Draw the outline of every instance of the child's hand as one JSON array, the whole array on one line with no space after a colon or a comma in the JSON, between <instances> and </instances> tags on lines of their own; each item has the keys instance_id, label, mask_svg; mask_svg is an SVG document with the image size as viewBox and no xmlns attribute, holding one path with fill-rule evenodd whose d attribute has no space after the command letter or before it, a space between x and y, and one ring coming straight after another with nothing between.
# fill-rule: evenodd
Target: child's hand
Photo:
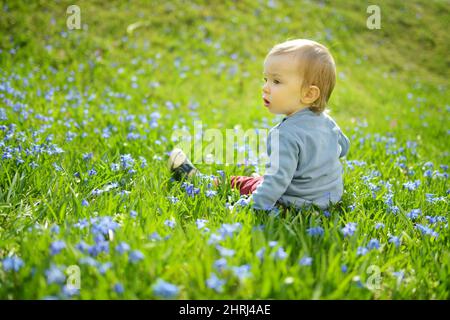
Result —
<instances>
[{"instance_id":1,"label":"child's hand","mask_svg":"<svg viewBox=\"0 0 450 320\"><path fill-rule=\"evenodd\" d=\"M256 177L254 178L259 177L261 176L257 173L255 172L254 172L251 174L251 177Z\"/></svg>"}]
</instances>

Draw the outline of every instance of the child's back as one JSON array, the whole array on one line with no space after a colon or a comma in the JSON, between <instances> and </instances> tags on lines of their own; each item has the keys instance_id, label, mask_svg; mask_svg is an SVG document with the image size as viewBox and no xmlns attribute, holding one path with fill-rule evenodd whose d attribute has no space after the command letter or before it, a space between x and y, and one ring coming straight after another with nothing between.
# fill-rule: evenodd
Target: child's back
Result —
<instances>
[{"instance_id":1,"label":"child's back","mask_svg":"<svg viewBox=\"0 0 450 320\"><path fill-rule=\"evenodd\" d=\"M267 149L270 159L267 165L263 183L253 192L254 205L255 209L268 209L278 201L282 204L300 206L313 203L322 208L327 208L330 202L334 203L340 200L343 193L342 166L339 158L347 154L349 147L349 141L332 118L325 113L316 114L308 108L306 108L284 118L282 122L272 128L268 136Z\"/></svg>"}]
</instances>

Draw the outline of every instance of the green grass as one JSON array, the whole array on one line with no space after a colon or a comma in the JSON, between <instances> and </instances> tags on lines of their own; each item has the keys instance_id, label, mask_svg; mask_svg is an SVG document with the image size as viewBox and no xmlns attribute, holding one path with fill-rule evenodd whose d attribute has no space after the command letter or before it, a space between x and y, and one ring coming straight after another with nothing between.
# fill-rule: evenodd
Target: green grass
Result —
<instances>
[{"instance_id":1,"label":"green grass","mask_svg":"<svg viewBox=\"0 0 450 320\"><path fill-rule=\"evenodd\" d=\"M1 10L0 96L6 119L0 121L0 149L0 299L70 298L62 290L67 278L53 284L46 275L52 266L64 272L71 265L80 267L81 288L73 299L159 298L153 287L159 278L178 286L177 299L450 299L450 233L448 227L448 180L444 173L449 161L449 34L446 27L450 17L448 1L380 1L382 20L381 30L366 29L368 1L336 1L277 1L273 9L264 1L240 1L233 4L179 1L168 3L80 1L82 30L69 31L66 26L66 1L56 4L12 2ZM193 120L201 120L204 127L225 130L240 125L243 129L272 127L281 119L272 115L261 105L262 62L272 45L293 38L311 38L329 47L337 63L338 80L330 102L331 114L351 140L350 153L343 159L345 192L341 204L329 209L330 216L320 210L263 215L245 207L226 207L239 199L239 193L223 185L215 197L207 198L208 183L195 180L200 193L192 198L172 179L166 166L167 154L174 145L170 138L175 129L185 126L193 133ZM110 250L93 257L98 265L82 264L90 256L75 247L82 241L95 244L95 227L77 228L79 220L110 216L118 225L113 237L104 243ZM225 258L229 267L219 272L213 265L221 257L218 248L208 240L227 223L241 226L231 236L219 241L220 246L234 250L234 255ZM217 175L223 169L227 176L245 173L248 167L216 165L198 165L204 173ZM119 254L115 248L122 240L145 257L136 263L129 262L129 253ZM132 155L135 173L110 168L125 154ZM221 293L208 287L206 281L214 273L225 282ZM24 264L17 272L8 269L5 257L18 256ZM250 276L241 281L230 267L250 265ZM371 239L377 239L381 247L358 256L358 247L366 247ZM351 221L358 225L354 234L345 238L342 228ZM60 239L66 248L51 256L50 245ZM319 226L325 230L323 236L311 237L306 229ZM422 234L417 224L431 227L439 236ZM117 182L117 187L96 196L91 192ZM196 219L208 219L206 232L197 228ZM406 190L403 183L421 181L415 191ZM281 246L288 256L277 260L273 255ZM63 154L48 152L52 143L64 150ZM299 260L306 256L312 257L311 265L299 265ZM416 220L406 216L414 209L422 210ZM143 23L130 34L126 28L137 21ZM31 152L33 146L44 144L44 153ZM402 242L397 248L389 239L397 235ZM262 262L256 254L263 246L266 250ZM118 282L124 287L121 295L113 289ZM151 113L158 112L161 117L151 124ZM164 223L170 218L177 222L172 229ZM138 139L126 139L130 131L140 135ZM83 154L93 152L92 160L83 161ZM430 223L427 217L441 217L441 222ZM111 129L108 138L101 137L107 127ZM178 203L171 203L170 196L178 197ZM440 200L428 201L429 193ZM384 228L375 229L376 223L384 223ZM96 169L96 175L89 176L89 169ZM162 239L150 238L155 231ZM377 291L369 288L378 282ZM68 132L77 134L67 140ZM269 241L278 241L272 249ZM424 175L429 168L433 176Z\"/></svg>"}]
</instances>

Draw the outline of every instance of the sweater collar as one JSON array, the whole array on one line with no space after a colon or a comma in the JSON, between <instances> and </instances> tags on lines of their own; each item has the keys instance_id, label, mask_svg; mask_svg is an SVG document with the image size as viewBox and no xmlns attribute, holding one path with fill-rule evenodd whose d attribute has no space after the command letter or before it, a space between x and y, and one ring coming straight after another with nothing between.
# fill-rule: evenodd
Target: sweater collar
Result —
<instances>
[{"instance_id":1,"label":"sweater collar","mask_svg":"<svg viewBox=\"0 0 450 320\"><path fill-rule=\"evenodd\" d=\"M283 123L286 120L290 118L297 117L304 114L314 112L308 107L305 108L295 112L292 114L283 118L282 121Z\"/></svg>"}]
</instances>

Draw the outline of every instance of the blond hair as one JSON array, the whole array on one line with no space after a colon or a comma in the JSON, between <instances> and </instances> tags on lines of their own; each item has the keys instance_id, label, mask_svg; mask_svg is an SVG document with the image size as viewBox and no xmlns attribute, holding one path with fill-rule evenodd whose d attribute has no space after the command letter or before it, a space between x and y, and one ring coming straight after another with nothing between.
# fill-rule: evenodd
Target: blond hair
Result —
<instances>
[{"instance_id":1,"label":"blond hair","mask_svg":"<svg viewBox=\"0 0 450 320\"><path fill-rule=\"evenodd\" d=\"M313 85L317 86L320 90L320 96L309 108L316 113L320 113L325 110L328 101L334 88L336 80L336 71L334 59L326 47L314 41L305 39L295 39L283 42L274 46L267 55L266 58L273 56L284 54L294 54L298 62L299 72L303 79L301 90Z\"/></svg>"}]
</instances>

